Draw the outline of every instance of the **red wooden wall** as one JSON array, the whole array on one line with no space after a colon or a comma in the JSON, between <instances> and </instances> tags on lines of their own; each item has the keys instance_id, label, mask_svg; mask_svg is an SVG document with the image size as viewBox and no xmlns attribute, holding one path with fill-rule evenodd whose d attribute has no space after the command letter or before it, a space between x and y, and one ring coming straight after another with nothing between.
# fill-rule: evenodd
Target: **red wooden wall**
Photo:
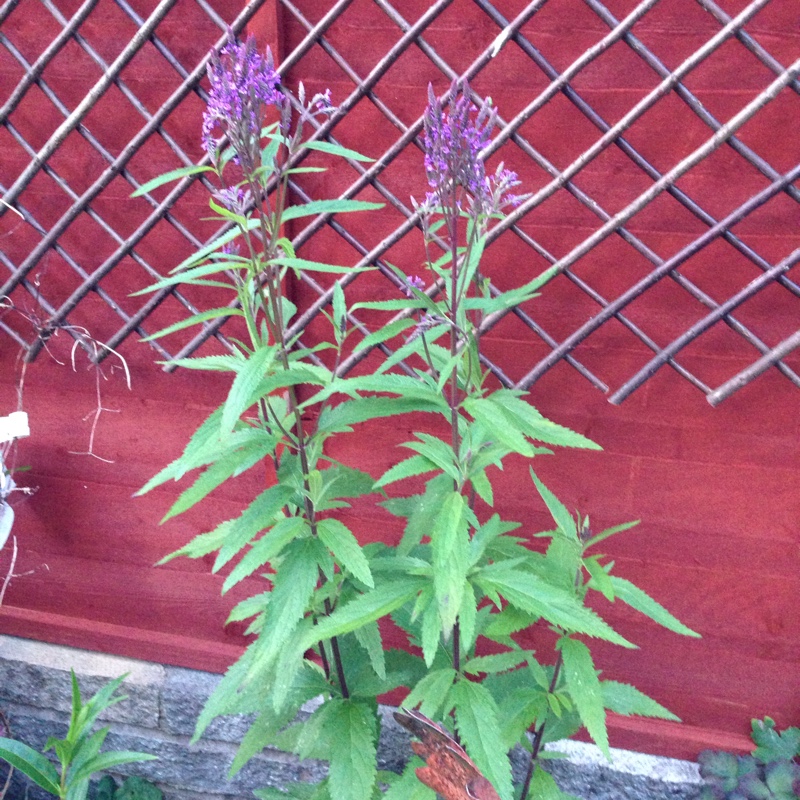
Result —
<instances>
[{"instance_id":1,"label":"red wooden wall","mask_svg":"<svg viewBox=\"0 0 800 800\"><path fill-rule=\"evenodd\" d=\"M632 682L681 715L684 725L612 719L612 745L692 758L704 746L745 747L750 717L770 714L782 724L800 723L800 524L799 392L773 369L713 410L698 391L666 367L618 408L563 362L534 385L530 399L544 414L599 441L603 453L560 452L537 460L537 472L568 506L590 514L595 528L641 518L641 526L608 542L618 573L635 581L703 636L699 641L673 635L618 607L597 608L641 649L633 652L598 645L598 659L606 677ZM32 467L19 481L38 488L33 496L15 498L19 555L0 615L0 632L221 672L244 644L237 626L222 628L228 610L247 590L247 584L220 598L221 578L209 574L210 563L176 560L155 569L152 564L212 523L236 513L263 481L255 471L218 491L211 503L161 527L157 523L180 489L166 486L138 500L130 495L180 451L188 436L225 394L226 381L215 376L161 372L149 347L129 339L120 349L132 373L132 391L106 361L99 386L103 405L93 450L112 464L85 455L97 393L96 371L69 365L69 343L63 334L26 370L23 407L30 414L32 435L19 443L18 464ZM548 3L526 30L535 43L558 54L562 68L607 30L578 0ZM717 29L690 0L664 0L636 31L673 65ZM356 1L330 38L364 74L398 35L374 4ZM577 80L582 91L615 120L653 83L624 59L600 63ZM526 133L548 158L563 166L591 141L591 133L558 98L527 124ZM523 222L525 231L561 256L598 224L568 197L557 195ZM422 113L429 79L442 91L448 82L424 58L407 55L381 81L381 95L407 123ZM665 170L706 135L670 103L658 111L658 123L631 131L643 151ZM510 117L547 83L515 54L480 76L474 85ZM798 98L793 93L760 123L744 132L751 143L783 170L798 162ZM616 386L647 358L644 347L612 323L580 349L581 358ZM688 182L719 215L759 186L759 180L721 152ZM472 39L487 19L470 2L457 3L425 34L457 70L467 66ZM408 420L398 429L385 425L357 432L341 444L341 457L378 475L396 454L392 446L428 421ZM635 231L665 258L703 227L666 199L634 221ZM561 337L596 309L565 280L552 282L527 310ZM777 201L746 223L760 252L778 258L797 244L798 207ZM488 354L518 379L547 348L511 319L487 337ZM698 70L695 89L719 114L732 113L756 92L757 79L735 61L736 89L722 68ZM584 184L616 209L641 190L641 177L613 150L582 177ZM620 242L611 239L579 267L611 297L641 265ZM697 310L679 301L677 289L667 284L637 305L636 320L668 336L685 328ZM758 19L757 31L787 63L800 52L795 0L773 0ZM724 378L749 363L722 331L698 341L682 360L703 374ZM488 270L499 286L512 286L547 265L507 235L488 252ZM346 145L376 154L398 135L364 103L336 133ZM538 531L549 526L521 462L508 469L506 513ZM336 100L353 86L316 50L287 76L314 90L330 84ZM283 55L305 35L296 20L269 5L253 27ZM771 294L748 310L779 339L797 327L797 311L783 295ZM747 265L721 248L706 250L691 268L722 283L745 280ZM399 198L426 191L420 153L410 152L384 176ZM20 373L12 341L0 341L0 415L15 409ZM399 534L395 522L379 508L362 502L353 521L366 540ZM309 242L304 254L353 264L357 254L326 233ZM365 243L377 243L399 220L389 211L353 224ZM544 174L510 147L502 154L533 190L544 183ZM422 255L412 237L388 252L388 259L415 273ZM45 215L48 203L65 202L50 185L22 195L28 206ZM188 144L198 134L200 109L196 103L181 118L180 134ZM359 279L347 300L387 295L387 286ZM32 3L6 23L30 30L34 51L37 20ZM71 253L95 260L97 243L88 235L70 242ZM185 255L185 247L164 238L164 272ZM141 213L121 186L111 216ZM2 170L14 177L24 161L8 142ZM328 174L315 189L331 194L354 177ZM85 325L102 333L104 323L97 305L86 305ZM13 88L14 69L0 61L2 94ZM413 21L429 4L407 1L400 10ZM297 3L314 22L322 15L321 3ZM608 5L621 17L634 3L619 0ZM103 115L110 130L117 106L112 97ZM177 19L173 37L192 55ZM98 4L97 20L113 15L110 2ZM0 553L0 577L8 571L9 548ZM13 232L6 227L1 246L14 250ZM172 166L152 157L152 175ZM523 3L506 2L502 11L511 17ZM127 275L118 266L115 281L124 286ZM216 3L223 13L234 13L232 3ZM44 277L57 282L62 276L56 268ZM732 14L745 2L727 2ZM70 170L67 152L60 168Z\"/></svg>"}]
</instances>

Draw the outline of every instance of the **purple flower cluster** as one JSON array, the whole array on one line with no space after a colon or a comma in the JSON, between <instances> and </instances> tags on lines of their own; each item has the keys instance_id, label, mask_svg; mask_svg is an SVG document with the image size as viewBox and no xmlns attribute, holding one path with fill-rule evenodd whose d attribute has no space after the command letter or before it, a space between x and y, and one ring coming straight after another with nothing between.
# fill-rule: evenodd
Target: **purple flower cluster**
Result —
<instances>
[{"instance_id":1,"label":"purple flower cluster","mask_svg":"<svg viewBox=\"0 0 800 800\"><path fill-rule=\"evenodd\" d=\"M424 138L425 168L429 184L433 191L428 193L424 203L419 206L423 213L435 208L448 208L461 203L457 187L462 187L471 197L472 211L477 215L498 213L505 205L518 204L521 198L507 193L510 188L519 184L516 173L504 169L502 163L493 177L487 176L481 152L489 143L491 131L495 123L496 113L487 99L479 109L471 102L469 84L465 81L453 82L449 104L446 111L429 85L429 103L424 116L425 132Z\"/></svg>"},{"instance_id":2,"label":"purple flower cluster","mask_svg":"<svg viewBox=\"0 0 800 800\"><path fill-rule=\"evenodd\" d=\"M426 175L434 197L430 198L435 204L448 206L453 203L458 185L463 187L480 205L482 200L487 199L487 183L484 164L480 154L489 141L491 129L494 124L494 114L487 101L478 110L471 101L468 83L464 81L460 83L453 83L449 105L446 113L431 86L428 87L429 103L424 116L425 131L424 142ZM478 115L474 122L471 117L476 110Z\"/></svg>"},{"instance_id":3,"label":"purple flower cluster","mask_svg":"<svg viewBox=\"0 0 800 800\"><path fill-rule=\"evenodd\" d=\"M237 42L231 34L231 40L218 55L213 55L208 67L211 90L202 128L202 145L214 162L221 139L212 135L217 126L227 137L236 154L236 161L241 164L245 171L252 171L259 162L260 137L265 107L272 105L283 107L285 96L277 89L281 77L275 71L269 48L264 58L257 52L254 38L250 35L244 43Z\"/></svg>"}]
</instances>

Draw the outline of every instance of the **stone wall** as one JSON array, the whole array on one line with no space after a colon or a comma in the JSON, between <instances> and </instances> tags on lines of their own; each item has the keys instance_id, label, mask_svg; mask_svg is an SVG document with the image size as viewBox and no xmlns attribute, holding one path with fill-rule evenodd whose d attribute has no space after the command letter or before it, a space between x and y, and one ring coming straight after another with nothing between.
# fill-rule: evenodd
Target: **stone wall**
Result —
<instances>
[{"instance_id":1,"label":"stone wall","mask_svg":"<svg viewBox=\"0 0 800 800\"><path fill-rule=\"evenodd\" d=\"M252 800L252 788L282 785L286 780L318 780L324 773L324 765L300 760L279 751L266 751L253 759L232 781L226 776L238 742L246 729L246 720L235 718L216 719L198 744L189 745L197 714L220 677L212 674L51 645L0 635L0 709L8 719L14 736L41 750L48 736L64 737L70 706L70 668L75 670L84 697L88 697L112 678L128 673L123 689L129 699L108 709L104 722L112 727L105 748L156 753L158 761L129 765L124 773L141 775L159 785L167 800ZM609 766L594 746L569 741L558 748L569 752L569 759L548 762L562 788L588 800L695 800L699 794L696 764L616 750L613 766ZM392 719L387 708L379 755L382 769L400 769L410 751L407 737ZM15 773L4 800L44 800L51 797ZM4 765L0 767L0 788L5 780Z\"/></svg>"}]
</instances>

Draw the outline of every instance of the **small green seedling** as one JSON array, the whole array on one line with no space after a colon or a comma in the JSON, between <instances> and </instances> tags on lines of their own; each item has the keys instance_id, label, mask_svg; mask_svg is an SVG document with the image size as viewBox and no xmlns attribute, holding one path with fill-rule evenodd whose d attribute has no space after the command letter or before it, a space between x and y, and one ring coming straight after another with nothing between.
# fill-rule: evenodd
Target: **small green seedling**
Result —
<instances>
[{"instance_id":1,"label":"small green seedling","mask_svg":"<svg viewBox=\"0 0 800 800\"><path fill-rule=\"evenodd\" d=\"M0 757L19 770L39 786L62 800L86 800L90 779L95 773L110 769L120 764L156 759L153 755L128 751L99 752L109 731L108 727L90 733L100 714L106 709L127 698L115 693L126 675L113 680L99 691L87 702L83 703L75 675L72 671L72 710L68 732L64 740L49 737L43 752L53 749L59 762L59 769L45 756L24 743L8 738L0 738Z\"/></svg>"}]
</instances>

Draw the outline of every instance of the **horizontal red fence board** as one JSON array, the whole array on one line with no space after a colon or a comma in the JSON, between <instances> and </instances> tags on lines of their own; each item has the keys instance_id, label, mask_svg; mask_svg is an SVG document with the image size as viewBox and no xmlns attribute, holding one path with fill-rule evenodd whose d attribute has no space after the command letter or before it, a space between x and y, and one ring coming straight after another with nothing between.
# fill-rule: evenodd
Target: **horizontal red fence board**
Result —
<instances>
[{"instance_id":1,"label":"horizontal red fence board","mask_svg":"<svg viewBox=\"0 0 800 800\"><path fill-rule=\"evenodd\" d=\"M620 574L640 585L704 638L686 640L616 606L597 606L640 649L630 652L602 644L596 648L604 677L634 683L681 716L684 725L611 716L612 745L691 758L704 748L747 749L750 717L771 715L782 725L800 723L800 393L773 369L716 408L667 365L618 408L563 361L535 383L529 399L547 416L600 442L603 453L562 451L535 459L537 473L568 507L590 514L594 530L636 518L641 526L604 543ZM210 574L212 559L153 564L217 522L237 513L265 481L258 469L217 490L209 503L159 527L159 521L186 484L166 485L139 499L131 495L180 452L190 434L225 396L229 379L218 375L162 372L148 346L130 339L119 349L131 368L132 391L108 359L101 379L80 360L72 371L68 338L62 334L26 371L23 396L33 435L19 443L16 465L31 465L19 483L37 488L32 496L14 496L19 554L0 614L0 632L220 672L246 645L240 624L222 628L232 605L261 585L253 578L221 597L222 576ZM550 1L537 16L531 38L563 68L608 30L579 1ZM662 1L636 32L673 67L719 28L695 3ZM629 138L660 169L667 169L710 134L674 97L653 110L657 126L634 125ZM576 79L575 87L613 122L654 85L653 75L624 59L603 58ZM562 168L595 140L598 133L560 95L522 128L548 158ZM423 416L362 427L337 443L335 455L376 475L404 453L395 447L416 430L436 429ZM369 2L357 2L329 35L365 76L399 31ZM597 218L566 193L558 193L520 226L559 257L597 228ZM645 363L652 353L613 320L579 347L575 354L614 387ZM426 57L410 50L382 80L380 92L406 124L422 114L428 80L443 91L448 82ZM548 83L514 50L473 84L510 119ZM666 195L632 220L630 228L663 258L677 252L705 228ZM723 149L684 179L681 189L702 195L710 212L723 216L766 181L746 166L737 181L720 181L730 154ZM772 163L788 169L797 161L798 96L786 92L760 126L746 126L741 136ZM651 183L613 148L579 176L578 184L616 212ZM734 91L716 59L693 74L690 84L710 110L726 119L763 86L763 68L746 61ZM577 264L575 272L613 298L650 266L615 237ZM598 310L575 286L560 278L525 308L558 339ZM741 226L761 254L780 259L796 243L797 205L778 196ZM628 309L638 325L657 327L666 342L689 326L702 310L678 302L682 292L666 280ZM459 70L467 66L476 27L488 23L471 3L457 2L425 36ZM548 348L512 317L485 337L486 353L518 380ZM685 351L680 360L714 385L749 364L732 347L733 333L720 328ZM497 493L509 493L502 510L532 533L551 526L521 460L497 477ZM685 272L701 281L711 273L722 297L751 281L755 270L729 248L718 243L695 255ZM487 252L487 272L501 289L529 279L547 263L507 235ZM800 51L795 0L773 0L753 30L788 64ZM334 131L345 145L374 154L396 139L398 131L364 102ZM353 84L318 50L287 76L312 91L331 85L336 101L348 96ZM747 306L777 342L798 327L796 310L784 292ZM400 523L370 501L357 502L349 519L363 542L399 537ZM413 148L387 170L387 179L402 200L426 191L421 153ZM139 248L165 272L190 253L184 240L159 227ZM44 223L58 219L70 202L44 175L23 197ZM15 409L20 373L12 340L0 339L0 415ZM306 34L286 13L277 44L273 5L269 2L252 28L286 55ZM63 243L89 270L108 253L88 217ZM123 180L104 196L105 213L130 230L146 212L127 199L131 188ZM299 255L350 264L360 256L331 233L314 238ZM77 139L59 154L58 168L77 183L99 167ZM193 97L172 124L188 151L199 157L200 102ZM352 221L350 228L369 246L378 243L399 222L394 210ZM98 128L125 128L129 107L112 91L90 121ZM55 256L48 256L42 275L65 299L78 279ZM95 298L81 306L78 319L99 338L116 330ZM534 191L550 178L511 147L501 154ZM122 298L147 283L141 273L118 267L104 283ZM23 169L28 160L0 129L5 186ZM422 261L419 237L409 237L386 255L413 273ZM142 180L177 164L151 144L134 171ZM360 280L348 292L348 303L390 295L378 277ZM189 218L205 216L205 193L197 189L181 212L199 236L214 230ZM326 197L355 180L346 170L308 184ZM63 76L73 106L91 84L92 69ZM40 115L55 114L41 98L21 115L33 140ZM169 46L184 48L185 66L198 58L178 21ZM154 316L151 330L175 321L181 309L167 301ZM29 246L4 227L0 245L13 258ZM430 6L416 1L396 5L413 21ZM93 442L94 459L87 451L99 389L102 407ZM323 3L297 2L313 22L319 19ZM164 100L166 85L154 79L151 109ZM319 319L309 328L309 341L326 334L328 323ZM0 76L10 86L19 76L4 60ZM36 22L29 16L31 59L36 57ZM0 577L9 569L10 547L0 552ZM621 16L634 6L621 0L608 5ZM548 640L537 633L533 640L544 659ZM295 286L300 303L316 298ZM128 141L120 129L117 150ZM143 63L141 81L152 80Z\"/></svg>"}]
</instances>

